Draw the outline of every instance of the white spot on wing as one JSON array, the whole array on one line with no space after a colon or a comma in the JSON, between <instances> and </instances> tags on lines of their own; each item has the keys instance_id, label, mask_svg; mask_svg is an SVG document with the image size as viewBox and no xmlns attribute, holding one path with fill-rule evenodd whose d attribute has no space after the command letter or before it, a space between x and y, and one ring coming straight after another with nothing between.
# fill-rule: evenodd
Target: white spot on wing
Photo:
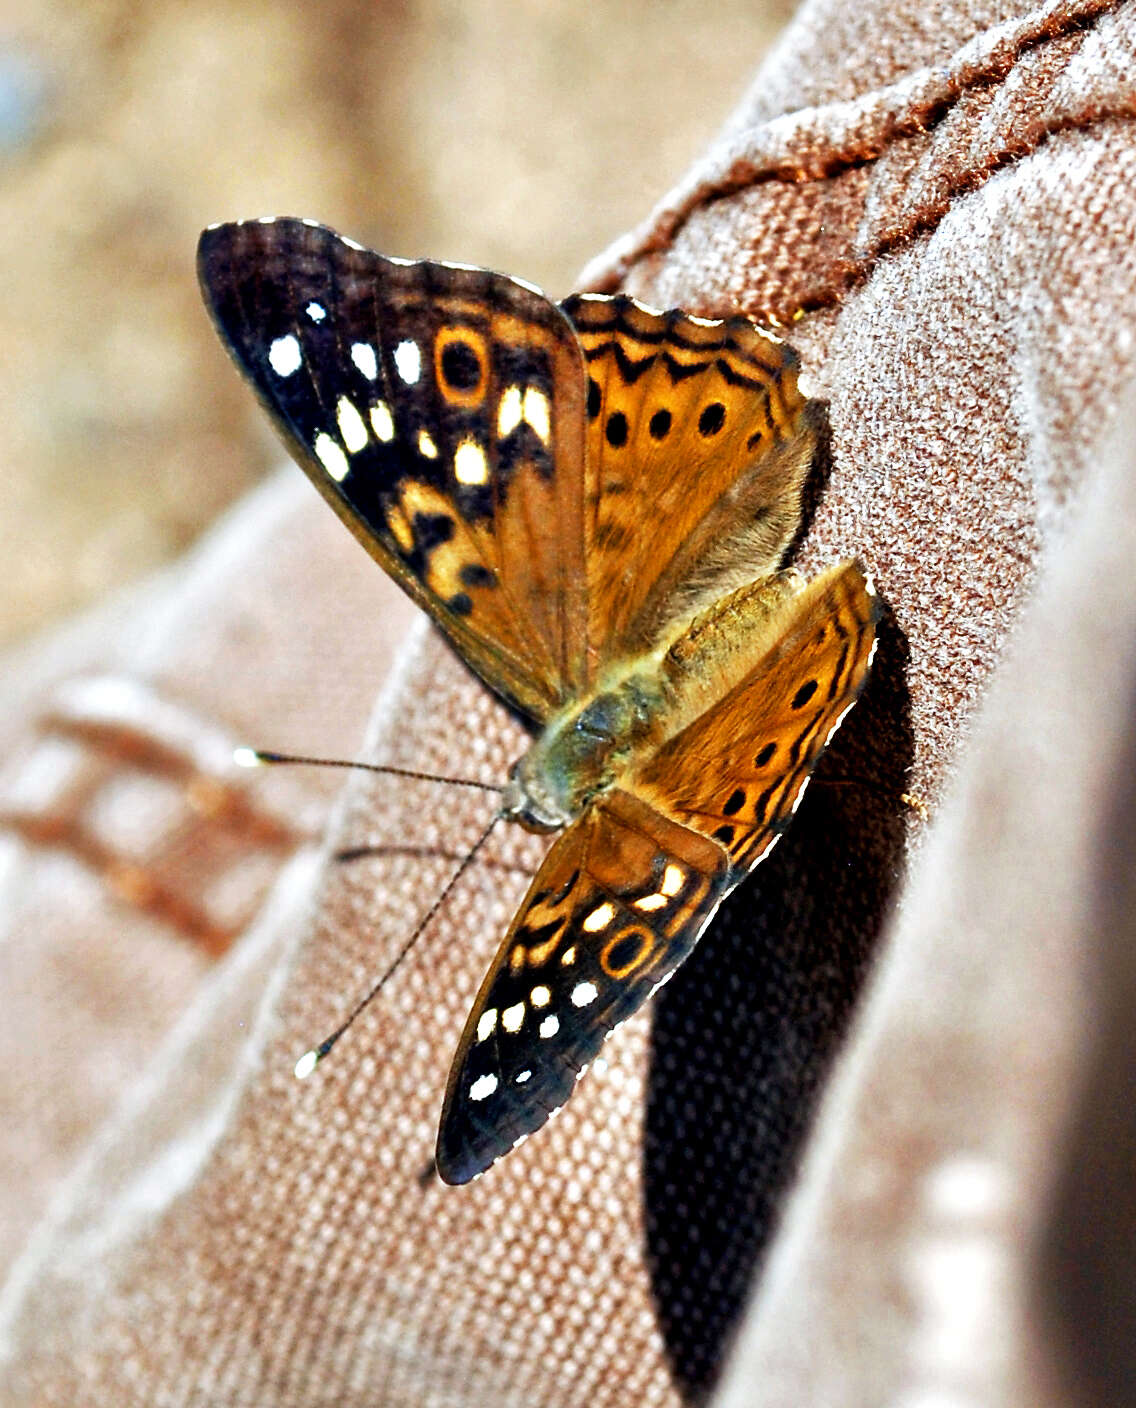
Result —
<instances>
[{"instance_id":1,"label":"white spot on wing","mask_svg":"<svg viewBox=\"0 0 1136 1408\"><path fill-rule=\"evenodd\" d=\"M346 395L340 397L337 406L337 420L343 441L349 453L357 453L365 447L369 438L366 426L356 407Z\"/></svg>"},{"instance_id":2,"label":"white spot on wing","mask_svg":"<svg viewBox=\"0 0 1136 1408\"><path fill-rule=\"evenodd\" d=\"M298 339L291 333L274 340L269 347L268 359L273 371L280 377L292 376L302 365L302 354Z\"/></svg>"},{"instance_id":3,"label":"white spot on wing","mask_svg":"<svg viewBox=\"0 0 1136 1408\"><path fill-rule=\"evenodd\" d=\"M485 1010L480 1016L477 1027L477 1039L479 1043L486 1041L496 1028L497 1016L497 1009L491 1008Z\"/></svg>"},{"instance_id":4,"label":"white spot on wing","mask_svg":"<svg viewBox=\"0 0 1136 1408\"><path fill-rule=\"evenodd\" d=\"M529 996L529 1000L534 1008L542 1008L548 1005L551 1000L551 993L549 988L544 985L538 985L533 988Z\"/></svg>"},{"instance_id":5,"label":"white spot on wing","mask_svg":"<svg viewBox=\"0 0 1136 1408\"><path fill-rule=\"evenodd\" d=\"M349 237L342 236L341 241L345 246L357 252L365 252L365 247Z\"/></svg>"},{"instance_id":6,"label":"white spot on wing","mask_svg":"<svg viewBox=\"0 0 1136 1408\"><path fill-rule=\"evenodd\" d=\"M521 388L516 385L509 385L500 399L498 410L498 437L504 440L521 421L523 417Z\"/></svg>"},{"instance_id":7,"label":"white spot on wing","mask_svg":"<svg viewBox=\"0 0 1136 1408\"><path fill-rule=\"evenodd\" d=\"M378 376L378 363L375 349L371 344L363 342L356 342L352 344L350 356L354 364L364 377L372 381L376 380Z\"/></svg>"},{"instance_id":8,"label":"white spot on wing","mask_svg":"<svg viewBox=\"0 0 1136 1408\"><path fill-rule=\"evenodd\" d=\"M319 303L313 300L306 306L305 311L310 319L316 323L321 323L327 316L327 310Z\"/></svg>"},{"instance_id":9,"label":"white spot on wing","mask_svg":"<svg viewBox=\"0 0 1136 1408\"><path fill-rule=\"evenodd\" d=\"M530 386L525 391L523 401L524 418L545 445L549 443L550 429L550 406L548 396L536 387Z\"/></svg>"},{"instance_id":10,"label":"white spot on wing","mask_svg":"<svg viewBox=\"0 0 1136 1408\"><path fill-rule=\"evenodd\" d=\"M370 418L373 429L378 439L383 442L390 442L394 437L395 429L390 409L384 401L377 401L370 409Z\"/></svg>"},{"instance_id":11,"label":"white spot on wing","mask_svg":"<svg viewBox=\"0 0 1136 1408\"><path fill-rule=\"evenodd\" d=\"M515 1084L522 1084L528 1081L532 1075L531 1069L525 1069L518 1073L515 1078Z\"/></svg>"},{"instance_id":12,"label":"white spot on wing","mask_svg":"<svg viewBox=\"0 0 1136 1408\"><path fill-rule=\"evenodd\" d=\"M497 1075L487 1072L472 1083L469 1090L470 1099L474 1101L482 1101L497 1090L498 1082Z\"/></svg>"},{"instance_id":13,"label":"white spot on wing","mask_svg":"<svg viewBox=\"0 0 1136 1408\"><path fill-rule=\"evenodd\" d=\"M421 373L421 356L419 346L411 340L405 340L396 347L394 353L395 365L399 375L405 384L410 385L417 383Z\"/></svg>"},{"instance_id":14,"label":"white spot on wing","mask_svg":"<svg viewBox=\"0 0 1136 1408\"><path fill-rule=\"evenodd\" d=\"M594 933L603 930L613 920L615 913L614 907L609 901L605 901L589 914L582 922L581 926L585 932ZM561 962L568 962L566 953Z\"/></svg>"},{"instance_id":15,"label":"white spot on wing","mask_svg":"<svg viewBox=\"0 0 1136 1408\"><path fill-rule=\"evenodd\" d=\"M664 877L660 888L663 895L672 898L678 894L684 882L684 873L678 865L672 863L665 866Z\"/></svg>"},{"instance_id":16,"label":"white spot on wing","mask_svg":"<svg viewBox=\"0 0 1136 1408\"><path fill-rule=\"evenodd\" d=\"M438 454L437 446L433 439L425 429L419 431L418 443L418 447L421 454L432 459L437 458Z\"/></svg>"},{"instance_id":17,"label":"white spot on wing","mask_svg":"<svg viewBox=\"0 0 1136 1408\"><path fill-rule=\"evenodd\" d=\"M585 1007L595 1000L598 995L598 990L595 984L589 981L584 981L576 985L571 994L571 1002L578 1007Z\"/></svg>"},{"instance_id":18,"label":"white spot on wing","mask_svg":"<svg viewBox=\"0 0 1136 1408\"><path fill-rule=\"evenodd\" d=\"M488 479L488 464L484 450L476 441L466 438L459 443L454 456L454 471L458 482L467 485L484 485Z\"/></svg>"},{"instance_id":19,"label":"white spot on wing","mask_svg":"<svg viewBox=\"0 0 1136 1408\"><path fill-rule=\"evenodd\" d=\"M317 458L330 476L338 482L342 481L349 471L349 463L343 449L333 437L325 432L322 432L315 437L313 448Z\"/></svg>"},{"instance_id":20,"label":"white spot on wing","mask_svg":"<svg viewBox=\"0 0 1136 1408\"><path fill-rule=\"evenodd\" d=\"M559 1030L559 1019L555 1014L551 1014L542 1020L538 1029L540 1038L547 1039L555 1035Z\"/></svg>"},{"instance_id":21,"label":"white spot on wing","mask_svg":"<svg viewBox=\"0 0 1136 1408\"><path fill-rule=\"evenodd\" d=\"M508 1033L515 1033L520 1030L524 1022L525 1006L522 1001L501 1011L501 1024Z\"/></svg>"},{"instance_id":22,"label":"white spot on wing","mask_svg":"<svg viewBox=\"0 0 1136 1408\"><path fill-rule=\"evenodd\" d=\"M634 902L634 907L643 912L651 912L663 907L668 903L668 897L661 893L655 893L643 897Z\"/></svg>"},{"instance_id":23,"label":"white spot on wing","mask_svg":"<svg viewBox=\"0 0 1136 1408\"><path fill-rule=\"evenodd\" d=\"M572 945L562 954L560 962L564 966L570 966L574 964L576 959L577 953L576 946Z\"/></svg>"}]
</instances>

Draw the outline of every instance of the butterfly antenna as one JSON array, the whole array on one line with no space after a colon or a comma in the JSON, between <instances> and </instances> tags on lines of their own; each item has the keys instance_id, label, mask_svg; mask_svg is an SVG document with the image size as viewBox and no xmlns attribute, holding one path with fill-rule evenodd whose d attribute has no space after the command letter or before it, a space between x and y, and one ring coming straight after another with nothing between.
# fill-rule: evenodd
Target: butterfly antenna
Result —
<instances>
[{"instance_id":1,"label":"butterfly antenna","mask_svg":"<svg viewBox=\"0 0 1136 1408\"><path fill-rule=\"evenodd\" d=\"M236 765L247 768L277 764L297 764L324 767L365 770L377 773L412 779L443 783L497 793L504 791L501 786L475 780L440 775L393 766L357 761L296 755L242 746L234 749L233 760Z\"/></svg>"},{"instance_id":2,"label":"butterfly antenna","mask_svg":"<svg viewBox=\"0 0 1136 1408\"><path fill-rule=\"evenodd\" d=\"M501 812L496 812L424 916L419 922L394 959L371 989L357 1004L340 1026L315 1047L304 1053L293 1070L297 1078L302 1079L308 1076L365 1009L379 994L398 969L414 945L478 854L501 817Z\"/></svg>"}]
</instances>

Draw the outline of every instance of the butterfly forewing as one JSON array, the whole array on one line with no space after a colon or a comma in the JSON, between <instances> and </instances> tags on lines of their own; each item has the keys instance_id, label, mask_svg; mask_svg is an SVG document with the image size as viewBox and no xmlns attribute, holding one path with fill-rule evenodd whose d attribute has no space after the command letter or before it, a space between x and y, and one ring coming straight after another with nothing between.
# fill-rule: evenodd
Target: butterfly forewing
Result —
<instances>
[{"instance_id":1,"label":"butterfly forewing","mask_svg":"<svg viewBox=\"0 0 1136 1408\"><path fill-rule=\"evenodd\" d=\"M267 407L295 458L367 549L435 619L490 687L539 720L582 684L586 667L583 538L583 375L580 349L565 316L537 291L499 274L426 261L408 262L383 258L312 222L278 219L216 226L202 234L198 270L207 303L226 343Z\"/></svg>"},{"instance_id":2,"label":"butterfly forewing","mask_svg":"<svg viewBox=\"0 0 1136 1408\"><path fill-rule=\"evenodd\" d=\"M815 418L797 384L797 358L790 347L741 316L714 322L673 310L655 313L628 297L574 296L563 303L583 347L587 373L587 463L585 537L589 599L589 644L598 662L643 650L658 637L667 622L776 567L799 522L801 494L815 444Z\"/></svg>"},{"instance_id":3,"label":"butterfly forewing","mask_svg":"<svg viewBox=\"0 0 1136 1408\"><path fill-rule=\"evenodd\" d=\"M448 1183L464 1183L481 1172L566 1102L579 1076L614 1028L635 1012L690 952L729 886L729 866L723 847L674 822L633 796L616 789L559 836L538 872L474 1004L451 1069L437 1147L438 1169Z\"/></svg>"},{"instance_id":4,"label":"butterfly forewing","mask_svg":"<svg viewBox=\"0 0 1136 1408\"><path fill-rule=\"evenodd\" d=\"M834 567L806 585L783 611L774 643L733 688L638 766L625 784L654 806L725 847L738 879L763 858L787 824L822 751L864 686L873 654L879 602L861 567L853 562Z\"/></svg>"}]
</instances>

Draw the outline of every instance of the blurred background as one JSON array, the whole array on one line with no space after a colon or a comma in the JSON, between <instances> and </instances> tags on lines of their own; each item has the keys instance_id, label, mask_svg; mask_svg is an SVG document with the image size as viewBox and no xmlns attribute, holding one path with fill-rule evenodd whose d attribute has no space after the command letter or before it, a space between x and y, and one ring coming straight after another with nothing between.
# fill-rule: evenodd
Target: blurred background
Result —
<instances>
[{"instance_id":1,"label":"blurred background","mask_svg":"<svg viewBox=\"0 0 1136 1408\"><path fill-rule=\"evenodd\" d=\"M741 95L790 10L789 0L602 0L326 0L318 5L266 0L30 0L0 19L0 239L6 287L0 306L0 408L6 443L0 534L0 645L12 643L173 557L281 455L209 327L196 290L193 261L197 233L208 222L270 213L314 216L390 254L440 257L502 268L564 296L583 262L645 214L711 138Z\"/></svg>"}]
</instances>

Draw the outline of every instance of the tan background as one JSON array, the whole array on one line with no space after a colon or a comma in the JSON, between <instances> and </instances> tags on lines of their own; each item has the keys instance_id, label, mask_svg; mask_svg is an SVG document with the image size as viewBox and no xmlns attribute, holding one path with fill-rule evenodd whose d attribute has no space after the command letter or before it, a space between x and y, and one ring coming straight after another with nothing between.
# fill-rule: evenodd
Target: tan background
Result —
<instances>
[{"instance_id":1,"label":"tan background","mask_svg":"<svg viewBox=\"0 0 1136 1408\"><path fill-rule=\"evenodd\" d=\"M0 19L0 258L7 286L0 307L0 407L6 442L1 540L0 645L167 561L279 456L206 324L193 276L193 249L200 227L214 220L266 213L311 214L391 252L482 262L527 277L562 296L585 260L645 213L723 123L789 8L788 0L640 0L582 6L569 1L339 0L321 4L44 1L19 7Z\"/></svg>"}]
</instances>

